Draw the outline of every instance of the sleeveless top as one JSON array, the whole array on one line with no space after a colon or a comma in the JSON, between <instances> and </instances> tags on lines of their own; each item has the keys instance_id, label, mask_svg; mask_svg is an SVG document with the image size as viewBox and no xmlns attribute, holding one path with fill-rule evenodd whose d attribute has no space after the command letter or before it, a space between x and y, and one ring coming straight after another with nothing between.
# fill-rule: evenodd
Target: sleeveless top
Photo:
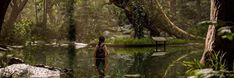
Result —
<instances>
[{"instance_id":1,"label":"sleeveless top","mask_svg":"<svg viewBox=\"0 0 234 78\"><path fill-rule=\"evenodd\" d=\"M96 50L96 58L105 58L105 54L104 45L102 45L98 46L98 48Z\"/></svg>"}]
</instances>

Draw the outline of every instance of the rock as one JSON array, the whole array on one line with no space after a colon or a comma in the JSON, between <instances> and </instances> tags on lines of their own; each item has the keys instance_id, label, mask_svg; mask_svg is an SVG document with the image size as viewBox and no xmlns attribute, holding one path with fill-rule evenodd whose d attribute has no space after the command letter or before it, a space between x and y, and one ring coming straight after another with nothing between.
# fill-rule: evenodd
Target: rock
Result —
<instances>
[{"instance_id":1,"label":"rock","mask_svg":"<svg viewBox=\"0 0 234 78\"><path fill-rule=\"evenodd\" d=\"M41 64L37 64L33 66L45 68L51 70L56 71L60 71L60 75L63 77L67 78L68 77L72 77L73 75L73 70L69 69L63 69L54 67L48 66Z\"/></svg>"},{"instance_id":2,"label":"rock","mask_svg":"<svg viewBox=\"0 0 234 78\"><path fill-rule=\"evenodd\" d=\"M8 65L16 64L20 64L25 62L21 59L14 57L10 57L9 62L8 60Z\"/></svg>"},{"instance_id":3,"label":"rock","mask_svg":"<svg viewBox=\"0 0 234 78\"><path fill-rule=\"evenodd\" d=\"M110 32L108 31L104 31L103 34L104 37L109 37L110 36Z\"/></svg>"},{"instance_id":4,"label":"rock","mask_svg":"<svg viewBox=\"0 0 234 78\"><path fill-rule=\"evenodd\" d=\"M141 78L141 75L139 74L128 74L123 76L126 78Z\"/></svg>"},{"instance_id":5,"label":"rock","mask_svg":"<svg viewBox=\"0 0 234 78\"><path fill-rule=\"evenodd\" d=\"M83 48L88 46L88 44L82 43L71 42L74 43L75 47L75 49L78 49ZM70 45L68 44L67 44L63 43L65 44L60 44L60 46L64 47L68 47Z\"/></svg>"},{"instance_id":6,"label":"rock","mask_svg":"<svg viewBox=\"0 0 234 78\"><path fill-rule=\"evenodd\" d=\"M167 54L167 52L156 52L151 55L152 56L163 56Z\"/></svg>"},{"instance_id":7,"label":"rock","mask_svg":"<svg viewBox=\"0 0 234 78\"><path fill-rule=\"evenodd\" d=\"M26 78L36 78L34 77L39 78L59 78L60 76L60 71L56 70L50 70L45 68L32 66L27 64L14 64L9 66L8 66L4 68L1 68L0 71L0 78L6 77L19 78L25 77Z\"/></svg>"},{"instance_id":8,"label":"rock","mask_svg":"<svg viewBox=\"0 0 234 78\"><path fill-rule=\"evenodd\" d=\"M14 45L16 46L11 46L11 48L16 49L21 49L25 46L18 46Z\"/></svg>"},{"instance_id":9,"label":"rock","mask_svg":"<svg viewBox=\"0 0 234 78\"><path fill-rule=\"evenodd\" d=\"M195 72L195 78L226 78L224 77L223 77L222 73L218 71L214 71L213 69L201 69L193 71Z\"/></svg>"},{"instance_id":10,"label":"rock","mask_svg":"<svg viewBox=\"0 0 234 78\"><path fill-rule=\"evenodd\" d=\"M75 48L78 49L82 48L87 47L88 44L80 43L73 43L75 44Z\"/></svg>"}]
</instances>

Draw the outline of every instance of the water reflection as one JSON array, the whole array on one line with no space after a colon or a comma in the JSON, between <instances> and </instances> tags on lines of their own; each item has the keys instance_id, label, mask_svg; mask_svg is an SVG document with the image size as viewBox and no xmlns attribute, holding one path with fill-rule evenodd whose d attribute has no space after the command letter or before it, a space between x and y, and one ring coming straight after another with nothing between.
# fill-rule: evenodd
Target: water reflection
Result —
<instances>
[{"instance_id":1,"label":"water reflection","mask_svg":"<svg viewBox=\"0 0 234 78\"><path fill-rule=\"evenodd\" d=\"M143 64L143 60L145 57L144 58L144 53L135 53L133 54L134 62L132 64L131 68L130 68L128 73L131 74L143 74L143 67L144 69Z\"/></svg>"},{"instance_id":2,"label":"water reflection","mask_svg":"<svg viewBox=\"0 0 234 78\"><path fill-rule=\"evenodd\" d=\"M188 53L192 51L192 49L186 47L186 48L177 47L175 48L171 48L166 51L170 52L167 55L158 57L152 56L150 56L154 50L154 48L109 48L110 52L110 54L108 58L108 64L107 75L108 75L115 78L121 78L124 76L122 75L131 74L141 74L143 77L148 78L161 78L164 74L165 71L170 64L178 58L184 54ZM63 47L44 47L40 46L34 47L36 46L32 47L28 47L23 49L24 50L18 50L11 53L14 54L14 55L25 60L26 63L35 64L46 64L46 65L58 67L63 68L69 68L73 69L74 73L74 77L79 78L97 78L97 72L95 71L93 59L93 48L86 48L75 50L74 47L69 48ZM185 70L181 65L180 63L174 63L177 64L173 67L171 67L171 71L168 72L168 78L177 76L178 75L182 75ZM178 70L180 72L173 72L174 70ZM194 58L189 58L187 59L192 59L197 57L192 57ZM199 54L196 55L199 56Z\"/></svg>"},{"instance_id":3,"label":"water reflection","mask_svg":"<svg viewBox=\"0 0 234 78\"><path fill-rule=\"evenodd\" d=\"M72 69L73 69L76 64L76 60L75 62L76 58L75 60L76 56L76 52L75 45L72 43L70 43L68 47L68 49L67 58L68 58L67 65L68 63L67 68Z\"/></svg>"},{"instance_id":4,"label":"water reflection","mask_svg":"<svg viewBox=\"0 0 234 78\"><path fill-rule=\"evenodd\" d=\"M46 56L47 58L46 53L47 51L44 50L48 48L47 47L39 46L31 46L31 48L24 49L26 50L22 53L24 53L23 57L24 55L24 59L26 59L30 61L31 61L32 64L46 64Z\"/></svg>"},{"instance_id":5,"label":"water reflection","mask_svg":"<svg viewBox=\"0 0 234 78\"><path fill-rule=\"evenodd\" d=\"M68 58L67 63L67 67L65 67L71 70L73 70L75 68L76 68L77 61L76 63L75 59L76 61L76 53L75 44L74 43L70 43L68 47L67 58ZM76 77L73 75L71 75L71 77ZM74 71L72 71L72 72L73 72Z\"/></svg>"}]
</instances>

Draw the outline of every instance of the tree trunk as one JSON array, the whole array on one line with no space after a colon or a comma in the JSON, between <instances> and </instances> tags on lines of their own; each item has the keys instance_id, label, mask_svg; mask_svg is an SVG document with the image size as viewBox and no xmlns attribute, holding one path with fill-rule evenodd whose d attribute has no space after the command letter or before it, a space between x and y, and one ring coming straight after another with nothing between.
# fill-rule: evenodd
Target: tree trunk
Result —
<instances>
[{"instance_id":1,"label":"tree trunk","mask_svg":"<svg viewBox=\"0 0 234 78\"><path fill-rule=\"evenodd\" d=\"M134 33L134 38L139 38L137 39L142 38L144 37L143 29L145 29L142 27L147 26L148 22L147 24L147 18L146 20L145 15L143 11L142 12L143 8L138 5L132 5L135 7L131 7L134 9L130 10L125 9L125 13L129 21L133 26L135 32Z\"/></svg>"},{"instance_id":2,"label":"tree trunk","mask_svg":"<svg viewBox=\"0 0 234 78\"><path fill-rule=\"evenodd\" d=\"M194 39L200 38L201 37L197 37L181 29L172 22L164 12L162 8L162 7L158 1L159 0L155 0L151 2L155 5L149 5L152 3L146 3L151 1L143 1L144 5L144 7L145 7L147 11L146 12L154 11L153 12L149 17L149 20L153 22L152 23L154 27L151 27L152 29L157 27L162 30L168 33L169 34L174 36L178 38ZM154 6L153 8L149 8L150 6Z\"/></svg>"},{"instance_id":3,"label":"tree trunk","mask_svg":"<svg viewBox=\"0 0 234 78\"><path fill-rule=\"evenodd\" d=\"M56 20L53 14L53 10L54 12L53 8L54 4L56 3L51 0L48 0L47 5L47 13L51 24L57 23L54 21Z\"/></svg>"},{"instance_id":4,"label":"tree trunk","mask_svg":"<svg viewBox=\"0 0 234 78\"><path fill-rule=\"evenodd\" d=\"M14 28L13 25L15 22L20 13L21 12L28 1L29 0L19 0L21 1L16 0L12 0L12 1L10 5L12 9L9 19L6 21L6 26L11 27L9 28Z\"/></svg>"},{"instance_id":5,"label":"tree trunk","mask_svg":"<svg viewBox=\"0 0 234 78\"><path fill-rule=\"evenodd\" d=\"M143 29L144 29L143 27L147 28L150 32L150 35L153 36L159 36L160 34L159 30L156 28L151 29L153 28L151 28L152 26L151 22L148 20L148 16L146 15L149 15L145 13L143 9L144 8L140 6L139 2L135 1L134 3L135 3L134 5L131 1L127 0L111 0L109 1L118 7L124 9L125 14L127 17L129 21L133 26L135 32L134 35L135 38L140 38L144 37Z\"/></svg>"},{"instance_id":6,"label":"tree trunk","mask_svg":"<svg viewBox=\"0 0 234 78\"><path fill-rule=\"evenodd\" d=\"M176 26L168 17L164 12L162 9L162 7L157 0L153 1L152 0L148 1L141 1L139 2L144 4L143 5L145 6L141 7L146 9L143 9L144 14L146 14L146 17L145 17L149 24L144 26L151 31L158 33L158 30L162 30L169 34L174 36L178 38L195 39L199 38L198 37L194 37L196 36L190 34ZM112 3L119 7L124 9L128 11L132 11L131 5L135 5L131 3L132 0L111 0ZM141 6L141 4L138 5ZM155 5L157 6L154 6Z\"/></svg>"},{"instance_id":7,"label":"tree trunk","mask_svg":"<svg viewBox=\"0 0 234 78\"><path fill-rule=\"evenodd\" d=\"M47 24L47 9L48 5L47 7L48 0L43 0L43 29L45 29Z\"/></svg>"},{"instance_id":8,"label":"tree trunk","mask_svg":"<svg viewBox=\"0 0 234 78\"><path fill-rule=\"evenodd\" d=\"M139 5L138 1L134 1L135 4L134 5L132 1L124 0L112 0L112 4L113 3L120 8L124 9L125 14L129 21L133 26L134 32L134 38L143 38L144 36L144 35L143 31L144 27L148 25L148 20L147 20L145 12L144 12L142 7Z\"/></svg>"},{"instance_id":9,"label":"tree trunk","mask_svg":"<svg viewBox=\"0 0 234 78\"><path fill-rule=\"evenodd\" d=\"M217 25L210 25L208 29L207 35L205 43L205 49L202 57L200 61L201 64L204 64L208 62L206 60L211 56L207 56L209 53L214 52L220 52L225 53L224 59L226 60L227 68L229 70L233 70L233 57L232 57L234 54L234 42L233 38L229 39L221 37L226 35L225 34L226 33L233 33L234 31L234 11L234 0L211 0L211 8L210 19L213 23L217 23ZM224 34L222 34L223 32Z\"/></svg>"},{"instance_id":10,"label":"tree trunk","mask_svg":"<svg viewBox=\"0 0 234 78\"><path fill-rule=\"evenodd\" d=\"M197 12L196 23L201 22L201 12L202 14L201 9L201 0L196 0L196 6Z\"/></svg>"},{"instance_id":11,"label":"tree trunk","mask_svg":"<svg viewBox=\"0 0 234 78\"><path fill-rule=\"evenodd\" d=\"M0 5L0 33L2 28L2 27L5 15L6 12L9 4L10 4L11 0L1 0Z\"/></svg>"},{"instance_id":12,"label":"tree trunk","mask_svg":"<svg viewBox=\"0 0 234 78\"><path fill-rule=\"evenodd\" d=\"M3 33L4 31L3 35L2 33L3 37L5 37L13 36L13 33L12 33L15 27L14 28L14 23L15 23L20 13L21 12L28 1L29 0L12 0L10 4L11 10L9 18L7 19L5 25L4 26L6 27L3 27L4 29Z\"/></svg>"}]
</instances>

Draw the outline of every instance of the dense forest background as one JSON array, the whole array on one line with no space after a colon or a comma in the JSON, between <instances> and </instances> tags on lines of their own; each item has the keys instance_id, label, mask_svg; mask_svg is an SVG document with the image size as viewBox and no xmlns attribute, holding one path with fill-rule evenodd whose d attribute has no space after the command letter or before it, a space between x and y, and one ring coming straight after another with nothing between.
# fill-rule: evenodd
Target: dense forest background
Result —
<instances>
[{"instance_id":1,"label":"dense forest background","mask_svg":"<svg viewBox=\"0 0 234 78\"><path fill-rule=\"evenodd\" d=\"M113 77L121 77L133 73L146 78L160 78L182 76L198 75L200 78L200 74L195 74L201 72L205 74L210 71L214 76L225 77L233 77L234 26L233 20L234 9L233 0L146 0L63 0L3 0L0 3L0 27L0 53L0 68L13 64L10 59L17 58L20 63L24 63L23 60L27 63L32 65L36 64L45 65L50 65L56 67L64 68L72 71L74 70L73 74L77 77L95 77L99 75L95 72L93 63L95 60L91 59L96 50L95 45L103 43L108 46L108 50L110 51L110 57L104 57L110 59L110 68L107 74ZM100 36L105 40L97 40ZM177 69L177 73L173 71Z\"/></svg>"},{"instance_id":2,"label":"dense forest background","mask_svg":"<svg viewBox=\"0 0 234 78\"><path fill-rule=\"evenodd\" d=\"M18 44L26 44L31 41L44 41L48 42L61 41L66 41L68 33L68 24L66 16L67 10L66 0L12 0L6 13L2 29L0 36L1 36L0 40L2 44L11 44L9 45ZM89 43L100 35L106 33L110 38L117 35L121 35L126 34L134 36L134 29L135 25L130 21L123 8L121 8L114 4L107 0L75 0L74 11L74 16L76 31L76 36L77 42L84 42ZM170 22L182 29L194 35L204 37L207 30L208 25L199 24L202 22L209 20L209 9L210 1L206 0L169 0L157 1L153 0L146 2L133 0L131 3L131 6L137 6L134 8L139 10L133 10L132 14L134 15L134 11L138 12L142 10L142 13L138 14L139 15L135 14L135 16L147 15L149 17L160 15L154 12L156 11L162 11L168 17ZM165 24L157 24L152 28L144 28L143 33L145 35L150 35L150 29L155 29L160 32L161 36L174 36L174 34L169 33L163 29L161 25ZM158 19L153 19L153 23L165 21ZM170 29L166 24L164 29ZM145 18L151 21L151 18ZM160 27L162 29L156 29Z\"/></svg>"}]
</instances>

